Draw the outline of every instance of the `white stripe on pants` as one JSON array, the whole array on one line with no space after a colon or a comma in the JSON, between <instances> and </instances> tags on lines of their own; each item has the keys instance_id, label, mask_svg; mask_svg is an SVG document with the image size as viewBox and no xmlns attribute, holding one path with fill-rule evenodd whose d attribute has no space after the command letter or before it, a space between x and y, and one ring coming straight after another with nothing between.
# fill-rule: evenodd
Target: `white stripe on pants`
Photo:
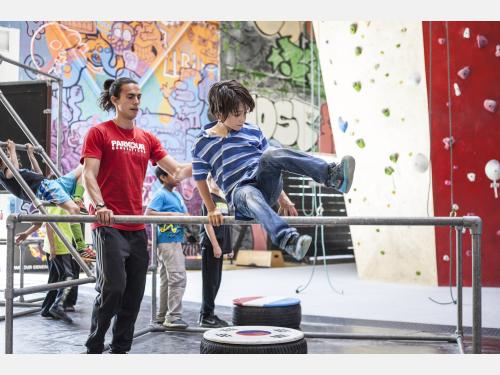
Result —
<instances>
[{"instance_id":1,"label":"white stripe on pants","mask_svg":"<svg viewBox=\"0 0 500 375\"><path fill-rule=\"evenodd\" d=\"M160 279L160 293L158 319L161 320L165 319L171 322L182 317L182 299L185 291L186 285L185 258L182 249L181 243L160 243L157 248Z\"/></svg>"}]
</instances>

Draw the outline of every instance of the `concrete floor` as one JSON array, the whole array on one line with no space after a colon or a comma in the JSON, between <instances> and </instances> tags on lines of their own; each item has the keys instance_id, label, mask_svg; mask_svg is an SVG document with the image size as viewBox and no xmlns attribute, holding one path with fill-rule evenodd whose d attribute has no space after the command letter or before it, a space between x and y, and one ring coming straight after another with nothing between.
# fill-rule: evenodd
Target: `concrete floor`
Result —
<instances>
[{"instance_id":1,"label":"concrete floor","mask_svg":"<svg viewBox=\"0 0 500 375\"><path fill-rule=\"evenodd\" d=\"M301 330L308 332L323 332L410 335L425 333L454 333L456 318L456 305L440 305L430 301L428 297L441 301L450 300L449 288L441 288L370 282L359 280L356 275L354 264L327 265L330 284L323 266L316 268L311 283L301 294L295 294L296 287L306 284L313 270L312 266L303 266L268 269L241 268L224 271L222 285L218 296L216 314L230 322L232 313L232 299L243 296L262 295L299 296L303 312ZM91 305L95 294L92 285L82 285L76 312L71 314L75 322L70 325L34 314L16 318L14 322L14 353L81 353L89 329ZM438 342L393 341L335 339L307 339L309 354L427 353L431 354L458 353L457 344ZM156 353L183 354L198 354L201 337L200 333L164 332L153 332L135 339L131 352L135 354ZM483 288L483 353L500 353L500 323L498 317L500 309L500 288ZM188 283L184 300L184 318L192 326L196 326L201 294L201 272L188 270ZM149 277L145 295L135 330L149 327L151 316L151 275ZM471 288L464 288L464 325L470 327L471 311ZM46 274L26 274L26 286L46 282ZM4 322L0 322L0 353L4 353ZM470 330L466 326L465 350L470 352ZM343 290L343 295L332 290L330 283L338 290ZM0 275L3 284L6 276ZM1 315L5 310L0 306ZM22 311L21 307L14 311Z\"/></svg>"}]
</instances>

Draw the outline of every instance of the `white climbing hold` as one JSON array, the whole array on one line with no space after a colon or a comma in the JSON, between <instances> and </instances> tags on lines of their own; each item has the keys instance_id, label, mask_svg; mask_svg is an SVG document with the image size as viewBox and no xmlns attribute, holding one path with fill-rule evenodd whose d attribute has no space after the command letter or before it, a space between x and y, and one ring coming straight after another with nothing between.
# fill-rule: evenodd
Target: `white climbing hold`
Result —
<instances>
[{"instance_id":1,"label":"white climbing hold","mask_svg":"<svg viewBox=\"0 0 500 375\"><path fill-rule=\"evenodd\" d=\"M415 72L411 74L408 79L408 83L413 84L411 85L416 85L420 84L421 80L421 77L420 73L416 72Z\"/></svg>"},{"instance_id":2,"label":"white climbing hold","mask_svg":"<svg viewBox=\"0 0 500 375\"><path fill-rule=\"evenodd\" d=\"M466 66L458 71L457 75L464 80L468 78L471 70L469 66Z\"/></svg>"},{"instance_id":3,"label":"white climbing hold","mask_svg":"<svg viewBox=\"0 0 500 375\"><path fill-rule=\"evenodd\" d=\"M443 261L448 262L449 262L450 258L448 255L444 255L443 257Z\"/></svg>"},{"instance_id":4,"label":"white climbing hold","mask_svg":"<svg viewBox=\"0 0 500 375\"><path fill-rule=\"evenodd\" d=\"M444 38L438 38L438 44L443 45L446 43L446 39Z\"/></svg>"},{"instance_id":5,"label":"white climbing hold","mask_svg":"<svg viewBox=\"0 0 500 375\"><path fill-rule=\"evenodd\" d=\"M427 171L429 163L427 157L420 153L418 153L414 156L413 161L413 165L417 172L423 173Z\"/></svg>"},{"instance_id":6,"label":"white climbing hold","mask_svg":"<svg viewBox=\"0 0 500 375\"><path fill-rule=\"evenodd\" d=\"M476 178L476 174L472 172L471 172L467 174L467 178L470 182L474 182Z\"/></svg>"},{"instance_id":7,"label":"white climbing hold","mask_svg":"<svg viewBox=\"0 0 500 375\"><path fill-rule=\"evenodd\" d=\"M497 103L495 100L491 99L486 99L483 104L485 109L488 111L493 113L496 112L497 107Z\"/></svg>"},{"instance_id":8,"label":"white climbing hold","mask_svg":"<svg viewBox=\"0 0 500 375\"><path fill-rule=\"evenodd\" d=\"M486 37L482 35L477 35L476 39L478 48L481 48L485 47L488 43L488 41Z\"/></svg>"},{"instance_id":9,"label":"white climbing hold","mask_svg":"<svg viewBox=\"0 0 500 375\"><path fill-rule=\"evenodd\" d=\"M455 94L456 96L460 96L461 94L460 88L459 87L457 83L454 83L453 87L454 87Z\"/></svg>"},{"instance_id":10,"label":"white climbing hold","mask_svg":"<svg viewBox=\"0 0 500 375\"><path fill-rule=\"evenodd\" d=\"M495 55L496 57L500 57L500 44L497 44L496 46Z\"/></svg>"},{"instance_id":11,"label":"white climbing hold","mask_svg":"<svg viewBox=\"0 0 500 375\"><path fill-rule=\"evenodd\" d=\"M469 39L470 37L470 30L467 26L467 29L466 27L463 33L463 37Z\"/></svg>"}]
</instances>

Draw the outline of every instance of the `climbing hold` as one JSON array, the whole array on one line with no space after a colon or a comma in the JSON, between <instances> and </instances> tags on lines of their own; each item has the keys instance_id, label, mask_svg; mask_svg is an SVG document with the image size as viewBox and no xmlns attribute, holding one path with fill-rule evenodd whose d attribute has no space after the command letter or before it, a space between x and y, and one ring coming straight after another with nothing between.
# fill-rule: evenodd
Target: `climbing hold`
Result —
<instances>
[{"instance_id":1,"label":"climbing hold","mask_svg":"<svg viewBox=\"0 0 500 375\"><path fill-rule=\"evenodd\" d=\"M483 104L485 109L488 111L493 113L496 112L497 107L497 103L495 100L491 99L486 99Z\"/></svg>"},{"instance_id":2,"label":"climbing hold","mask_svg":"<svg viewBox=\"0 0 500 375\"><path fill-rule=\"evenodd\" d=\"M445 186L451 186L451 181L449 180L445 180L444 182Z\"/></svg>"},{"instance_id":3,"label":"climbing hold","mask_svg":"<svg viewBox=\"0 0 500 375\"><path fill-rule=\"evenodd\" d=\"M420 271L416 271L416 275L419 276L421 275L421 272Z\"/></svg>"},{"instance_id":4,"label":"climbing hold","mask_svg":"<svg viewBox=\"0 0 500 375\"><path fill-rule=\"evenodd\" d=\"M413 163L414 167L418 172L423 173L427 171L429 163L427 157L420 153L417 153L413 159ZM411 158L412 154L412 153L408 154Z\"/></svg>"},{"instance_id":5,"label":"climbing hold","mask_svg":"<svg viewBox=\"0 0 500 375\"><path fill-rule=\"evenodd\" d=\"M413 72L408 79L408 82L412 84L417 85L421 82L421 77L420 73L416 72Z\"/></svg>"},{"instance_id":6,"label":"climbing hold","mask_svg":"<svg viewBox=\"0 0 500 375\"><path fill-rule=\"evenodd\" d=\"M386 108L382 109L382 112L384 116L388 117L390 116L390 112L389 108Z\"/></svg>"},{"instance_id":7,"label":"climbing hold","mask_svg":"<svg viewBox=\"0 0 500 375\"><path fill-rule=\"evenodd\" d=\"M450 259L448 255L444 255L443 257L443 261L448 262L449 262Z\"/></svg>"},{"instance_id":8,"label":"climbing hold","mask_svg":"<svg viewBox=\"0 0 500 375\"><path fill-rule=\"evenodd\" d=\"M358 46L356 47L355 48L355 55L358 56L362 54L362 47Z\"/></svg>"},{"instance_id":9,"label":"climbing hold","mask_svg":"<svg viewBox=\"0 0 500 375\"><path fill-rule=\"evenodd\" d=\"M460 96L461 95L461 91L459 85L456 83L453 84L455 94L456 96Z\"/></svg>"},{"instance_id":10,"label":"climbing hold","mask_svg":"<svg viewBox=\"0 0 500 375\"><path fill-rule=\"evenodd\" d=\"M357 81L353 83L353 87L358 93L361 90L362 86L361 82L359 81Z\"/></svg>"},{"instance_id":11,"label":"climbing hold","mask_svg":"<svg viewBox=\"0 0 500 375\"><path fill-rule=\"evenodd\" d=\"M465 80L466 79L467 79L470 74L470 68L471 67L467 66L458 71L457 75L461 78Z\"/></svg>"},{"instance_id":12,"label":"climbing hold","mask_svg":"<svg viewBox=\"0 0 500 375\"><path fill-rule=\"evenodd\" d=\"M350 30L351 34L355 34L357 31L358 27L357 23L354 23L350 25Z\"/></svg>"},{"instance_id":13,"label":"climbing hold","mask_svg":"<svg viewBox=\"0 0 500 375\"><path fill-rule=\"evenodd\" d=\"M386 167L385 166L384 172L385 170L385 174L390 176L391 175L395 172L394 168L390 166Z\"/></svg>"},{"instance_id":14,"label":"climbing hold","mask_svg":"<svg viewBox=\"0 0 500 375\"><path fill-rule=\"evenodd\" d=\"M384 250L380 250L380 253L381 255L385 255L385 251Z\"/></svg>"},{"instance_id":15,"label":"climbing hold","mask_svg":"<svg viewBox=\"0 0 500 375\"><path fill-rule=\"evenodd\" d=\"M464 29L463 36L464 38L469 39L470 37L470 30L468 27Z\"/></svg>"},{"instance_id":16,"label":"climbing hold","mask_svg":"<svg viewBox=\"0 0 500 375\"><path fill-rule=\"evenodd\" d=\"M400 48L401 46L401 45L399 42L397 45L396 43L396 48Z\"/></svg>"},{"instance_id":17,"label":"climbing hold","mask_svg":"<svg viewBox=\"0 0 500 375\"><path fill-rule=\"evenodd\" d=\"M456 165L453 165L453 170L457 170L460 168Z\"/></svg>"},{"instance_id":18,"label":"climbing hold","mask_svg":"<svg viewBox=\"0 0 500 375\"><path fill-rule=\"evenodd\" d=\"M345 133L348 127L348 122L343 120L342 117L339 117L338 120L338 125L340 129L343 133Z\"/></svg>"},{"instance_id":19,"label":"climbing hold","mask_svg":"<svg viewBox=\"0 0 500 375\"><path fill-rule=\"evenodd\" d=\"M377 64L375 64L374 68L375 70L379 69L380 65L378 62Z\"/></svg>"},{"instance_id":20,"label":"climbing hold","mask_svg":"<svg viewBox=\"0 0 500 375\"><path fill-rule=\"evenodd\" d=\"M477 35L476 39L478 48L481 48L485 47L488 43L488 41L486 37L482 35Z\"/></svg>"},{"instance_id":21,"label":"climbing hold","mask_svg":"<svg viewBox=\"0 0 500 375\"><path fill-rule=\"evenodd\" d=\"M500 236L500 230L497 230L496 235L499 236Z\"/></svg>"},{"instance_id":22,"label":"climbing hold","mask_svg":"<svg viewBox=\"0 0 500 375\"><path fill-rule=\"evenodd\" d=\"M470 182L474 182L476 178L476 177L475 173L471 172L467 174L467 178Z\"/></svg>"},{"instance_id":23,"label":"climbing hold","mask_svg":"<svg viewBox=\"0 0 500 375\"><path fill-rule=\"evenodd\" d=\"M398 153L394 153L390 155L389 158L392 162L397 163L399 156L399 154Z\"/></svg>"},{"instance_id":24,"label":"climbing hold","mask_svg":"<svg viewBox=\"0 0 500 375\"><path fill-rule=\"evenodd\" d=\"M407 29L408 28L404 27L399 31L404 32L408 31L407 30Z\"/></svg>"},{"instance_id":25,"label":"climbing hold","mask_svg":"<svg viewBox=\"0 0 500 375\"><path fill-rule=\"evenodd\" d=\"M438 38L438 44L443 45L446 43L446 39L444 38Z\"/></svg>"},{"instance_id":26,"label":"climbing hold","mask_svg":"<svg viewBox=\"0 0 500 375\"><path fill-rule=\"evenodd\" d=\"M357 139L356 142L357 146L362 149L365 148L365 141L361 138L359 139Z\"/></svg>"},{"instance_id":27,"label":"climbing hold","mask_svg":"<svg viewBox=\"0 0 500 375\"><path fill-rule=\"evenodd\" d=\"M443 138L442 142L444 143L444 148L447 150L449 150L452 145L453 145L455 141L453 137L445 137L447 138Z\"/></svg>"},{"instance_id":28,"label":"climbing hold","mask_svg":"<svg viewBox=\"0 0 500 375\"><path fill-rule=\"evenodd\" d=\"M495 55L496 57L500 57L500 44L497 44L496 46Z\"/></svg>"}]
</instances>

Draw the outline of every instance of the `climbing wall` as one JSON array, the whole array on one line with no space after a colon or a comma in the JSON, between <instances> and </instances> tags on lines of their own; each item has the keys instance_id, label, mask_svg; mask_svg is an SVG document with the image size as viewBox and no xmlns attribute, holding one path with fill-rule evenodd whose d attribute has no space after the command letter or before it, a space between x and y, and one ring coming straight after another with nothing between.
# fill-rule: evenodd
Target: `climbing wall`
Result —
<instances>
[{"instance_id":1,"label":"climbing wall","mask_svg":"<svg viewBox=\"0 0 500 375\"><path fill-rule=\"evenodd\" d=\"M431 110L431 137L433 169L433 182L435 215L448 216L455 203L458 215L479 215L483 220L482 259L482 280L484 286L500 286L500 198L495 197L494 178L500 178L498 161L500 156L500 44L500 22L423 22L429 106ZM437 266L439 285L449 284L449 269L455 267L450 252L449 230L439 228L436 232ZM471 241L467 235L464 239L464 283L470 286L471 278ZM488 176L485 169L489 161Z\"/></svg>"},{"instance_id":2,"label":"climbing wall","mask_svg":"<svg viewBox=\"0 0 500 375\"><path fill-rule=\"evenodd\" d=\"M429 160L430 144L422 28L421 23L357 22L316 22L314 26L317 39L322 71L337 155L351 154L357 159L357 168L352 191L345 197L348 216L430 216L434 215ZM433 285L437 284L436 257L434 229L430 227L373 227L351 226L351 232L358 273L362 278L399 282L406 282Z\"/></svg>"}]
</instances>

